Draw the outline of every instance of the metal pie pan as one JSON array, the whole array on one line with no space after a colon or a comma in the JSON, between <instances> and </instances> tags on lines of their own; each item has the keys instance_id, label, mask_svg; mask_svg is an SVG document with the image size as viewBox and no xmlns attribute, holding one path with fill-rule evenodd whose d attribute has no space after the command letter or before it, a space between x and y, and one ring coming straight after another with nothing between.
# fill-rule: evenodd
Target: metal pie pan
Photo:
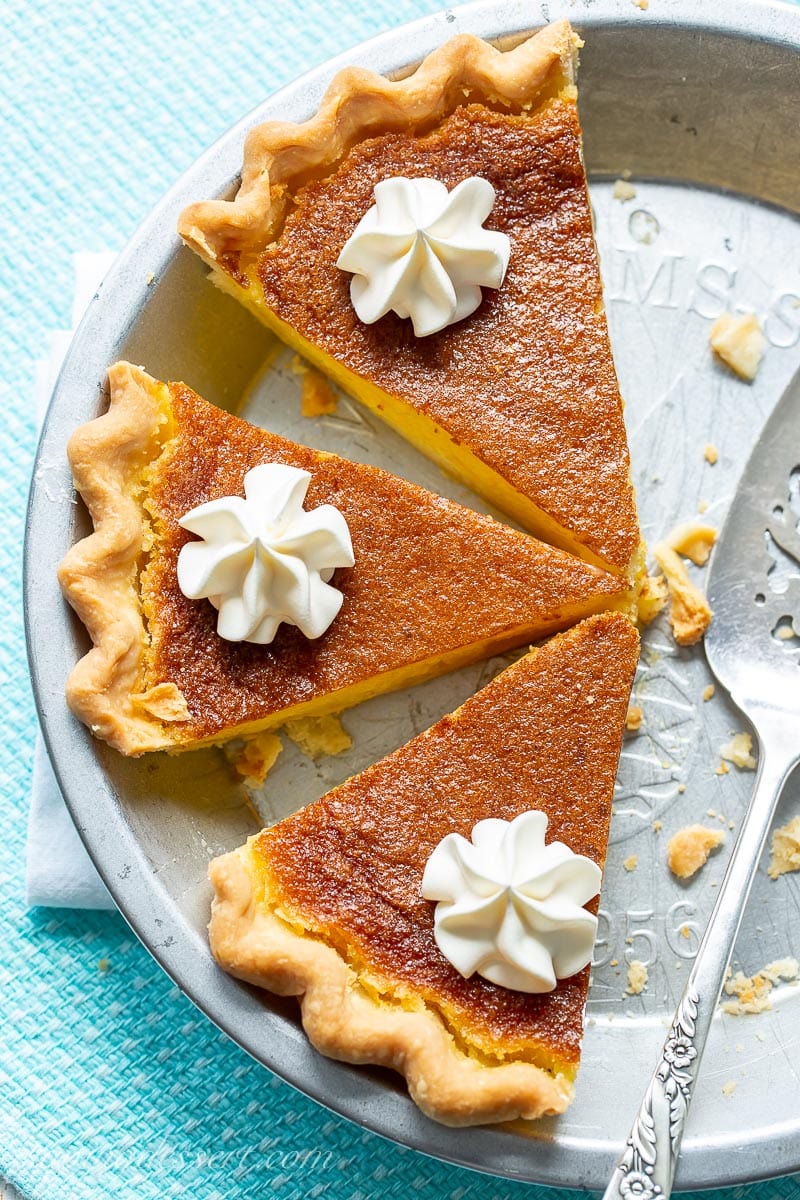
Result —
<instances>
[{"instance_id":1,"label":"metal pie pan","mask_svg":"<svg viewBox=\"0 0 800 1200\"><path fill-rule=\"evenodd\" d=\"M664 961L664 994L622 1001L624 984L614 985L613 926L621 946L674 944L661 919L682 903L662 880L663 902L644 909L629 888L652 886L619 870L629 838L642 837L642 811L633 803L618 816L603 898L610 951L598 961L576 1103L566 1116L521 1132L500 1128L453 1131L428 1121L409 1100L401 1079L386 1071L351 1068L320 1057L303 1037L295 1003L268 996L221 973L210 956L205 935L210 891L205 874L208 858L240 843L255 827L219 751L128 761L93 740L65 709L64 681L87 642L54 583L57 564L71 543L88 529L86 514L74 504L64 446L74 426L102 411L105 368L120 356L141 363L160 378L184 379L211 401L231 407L259 375L270 341L239 306L210 286L200 260L180 246L174 232L179 211L191 201L232 190L246 130L265 118L301 120L311 115L335 70L353 62L387 73L403 70L458 31L499 39L567 15L583 36L580 101L590 177L601 180L628 170L643 184L642 212L662 204L691 223L692 213L716 204L720 222L754 211L761 243L748 249L760 262L775 239L791 237L799 193L800 129L795 110L800 87L800 15L789 4L653 0L645 13L626 0L536 5L516 0L450 9L372 40L284 88L228 133L187 172L142 226L108 276L73 341L46 419L32 485L25 562L26 619L32 676L41 723L61 787L86 846L125 918L161 965L204 1012L254 1057L320 1103L373 1131L433 1156L499 1175L548 1184L598 1188L604 1186L648 1077L680 979ZM684 1143L676 1186L695 1189L743 1182L800 1169L800 1113L772 1078L734 1108L701 1086ZM290 754L269 796L283 789L290 798L265 814L279 816L411 736L409 696L373 701L353 717L357 733L352 757L317 768ZM465 494L386 431L348 410L326 445L379 461L462 500ZM641 346L631 343L621 305L610 307L612 338L630 413L640 418L658 398L638 375ZM431 719L455 705L484 678L478 670L416 689L418 715ZM600 182L593 194L604 265L624 232L609 189ZM293 386L285 359L276 358L267 370L271 401L247 414L269 422ZM663 254L637 299L654 320L678 320L668 299L655 313ZM777 336L774 363L765 380L776 389L795 366L793 345ZM786 1002L775 1007L776 1040L799 1025ZM309 425L294 420L277 430L316 444ZM730 796L732 814L747 801L747 781L739 781ZM668 369L656 388L670 398L666 416L677 408ZM645 519L653 511L645 475L638 481ZM702 660L680 660L674 669L702 672ZM713 898L691 899L702 921ZM681 255L701 264L703 247L696 245ZM773 910L774 936L779 939L783 916ZM658 441L642 436L639 442L655 454ZM629 753L623 771L642 770ZM362 722L372 730L370 739L357 736ZM635 785L638 798L658 791ZM731 479L740 465L730 451ZM665 785L670 805L681 800ZM736 717L723 708L722 725Z\"/></svg>"}]
</instances>

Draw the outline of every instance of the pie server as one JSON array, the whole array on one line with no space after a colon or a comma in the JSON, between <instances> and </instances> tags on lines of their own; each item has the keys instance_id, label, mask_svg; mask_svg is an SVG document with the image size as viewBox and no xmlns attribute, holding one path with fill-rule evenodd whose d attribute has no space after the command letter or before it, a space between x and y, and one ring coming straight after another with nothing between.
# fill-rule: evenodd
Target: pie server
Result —
<instances>
[{"instance_id":1,"label":"pie server","mask_svg":"<svg viewBox=\"0 0 800 1200\"><path fill-rule=\"evenodd\" d=\"M746 466L710 564L707 593L714 616L705 638L706 656L714 674L752 724L758 738L759 758L755 786L714 908L659 1059L603 1200L663 1200L670 1196L683 1131L702 1054L749 893L783 785L800 758L800 438L800 372L793 379L767 423ZM780 593L769 575L775 574L776 556L768 551L772 544L792 560L787 585Z\"/></svg>"}]
</instances>

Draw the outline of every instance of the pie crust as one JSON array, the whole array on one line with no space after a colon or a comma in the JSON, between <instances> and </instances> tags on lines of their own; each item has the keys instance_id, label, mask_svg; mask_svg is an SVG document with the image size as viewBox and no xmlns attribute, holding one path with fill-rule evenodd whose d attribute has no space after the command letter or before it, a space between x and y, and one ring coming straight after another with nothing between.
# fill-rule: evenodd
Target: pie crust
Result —
<instances>
[{"instance_id":1,"label":"pie crust","mask_svg":"<svg viewBox=\"0 0 800 1200\"><path fill-rule=\"evenodd\" d=\"M501 51L471 34L458 35L431 53L409 76L391 80L356 66L342 70L328 88L315 115L303 124L274 121L253 128L246 139L240 187L234 200L201 201L185 208L177 229L184 240L212 263L225 260L231 254L250 256L269 243L278 232L297 186L334 168L354 145L375 133L432 126L468 97L520 111L529 110L548 89L574 83L578 49L582 44L566 20L554 22L511 50Z\"/></svg>"}]
</instances>

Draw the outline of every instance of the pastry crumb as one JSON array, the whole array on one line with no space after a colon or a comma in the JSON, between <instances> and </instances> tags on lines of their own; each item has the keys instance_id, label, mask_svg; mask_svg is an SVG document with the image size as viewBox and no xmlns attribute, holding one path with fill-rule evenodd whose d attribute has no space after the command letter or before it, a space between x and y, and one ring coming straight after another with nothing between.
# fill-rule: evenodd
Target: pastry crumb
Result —
<instances>
[{"instance_id":1,"label":"pastry crumb","mask_svg":"<svg viewBox=\"0 0 800 1200\"><path fill-rule=\"evenodd\" d=\"M335 413L337 406L337 398L328 381L317 369L304 362L299 356L294 356L291 363L292 371L302 376L301 414L305 419Z\"/></svg>"},{"instance_id":2,"label":"pastry crumb","mask_svg":"<svg viewBox=\"0 0 800 1200\"><path fill-rule=\"evenodd\" d=\"M653 546L653 554L662 570L669 590L670 600L669 620L676 642L680 645L692 645L700 640L711 622L712 612L704 595L691 581L684 565L676 552L664 541Z\"/></svg>"},{"instance_id":3,"label":"pastry crumb","mask_svg":"<svg viewBox=\"0 0 800 1200\"><path fill-rule=\"evenodd\" d=\"M624 869L628 872L632 872L637 868L638 862L638 855L630 855L623 863Z\"/></svg>"},{"instance_id":4,"label":"pastry crumb","mask_svg":"<svg viewBox=\"0 0 800 1200\"><path fill-rule=\"evenodd\" d=\"M630 705L627 711L625 722L626 729L630 732L636 732L640 730L643 720L643 711L640 706Z\"/></svg>"},{"instance_id":5,"label":"pastry crumb","mask_svg":"<svg viewBox=\"0 0 800 1200\"><path fill-rule=\"evenodd\" d=\"M691 932L687 924L680 927L680 935L686 939L690 937Z\"/></svg>"},{"instance_id":6,"label":"pastry crumb","mask_svg":"<svg viewBox=\"0 0 800 1200\"><path fill-rule=\"evenodd\" d=\"M725 841L725 833L721 830L709 829L700 825L692 825L679 830L670 840L667 845L667 860L670 871L678 878L687 879L696 874L708 860L710 853Z\"/></svg>"},{"instance_id":7,"label":"pastry crumb","mask_svg":"<svg viewBox=\"0 0 800 1200\"><path fill-rule=\"evenodd\" d=\"M644 624L649 624L666 606L669 596L667 585L662 575L647 575L643 582L637 603L639 620Z\"/></svg>"},{"instance_id":8,"label":"pastry crumb","mask_svg":"<svg viewBox=\"0 0 800 1200\"><path fill-rule=\"evenodd\" d=\"M649 0L632 0L633 5L638 8L642 11L647 11L649 7Z\"/></svg>"},{"instance_id":9,"label":"pastry crumb","mask_svg":"<svg viewBox=\"0 0 800 1200\"><path fill-rule=\"evenodd\" d=\"M709 507L709 502L703 499L698 501L698 513L702 515L702 514L706 512Z\"/></svg>"},{"instance_id":10,"label":"pastry crumb","mask_svg":"<svg viewBox=\"0 0 800 1200\"><path fill-rule=\"evenodd\" d=\"M739 1016L757 1014L772 1009L771 991L781 982L794 982L800 974L800 965L795 958L788 957L783 959L773 961L751 977L746 976L740 971L732 975L729 968L724 988L725 994L735 998L721 1003L721 1010L729 1015Z\"/></svg>"},{"instance_id":11,"label":"pastry crumb","mask_svg":"<svg viewBox=\"0 0 800 1200\"><path fill-rule=\"evenodd\" d=\"M715 684L708 684L704 689L702 693L702 700L706 702L710 701L713 697L715 693Z\"/></svg>"},{"instance_id":12,"label":"pastry crumb","mask_svg":"<svg viewBox=\"0 0 800 1200\"><path fill-rule=\"evenodd\" d=\"M621 178L616 180L614 186L612 194L613 198L619 200L624 203L635 198L637 194L635 187L626 180Z\"/></svg>"},{"instance_id":13,"label":"pastry crumb","mask_svg":"<svg viewBox=\"0 0 800 1200\"><path fill-rule=\"evenodd\" d=\"M773 881L781 875L792 872L800 871L800 816L796 816L785 825L774 830L772 837L771 852L771 859L768 869L768 874Z\"/></svg>"},{"instance_id":14,"label":"pastry crumb","mask_svg":"<svg viewBox=\"0 0 800 1200\"><path fill-rule=\"evenodd\" d=\"M287 721L284 726L286 733L305 755L316 760L326 755L337 755L349 749L352 745L352 739L342 725L339 716L332 714L316 717L301 717Z\"/></svg>"},{"instance_id":15,"label":"pastry crumb","mask_svg":"<svg viewBox=\"0 0 800 1200\"><path fill-rule=\"evenodd\" d=\"M773 961L763 968L761 972L773 985L777 985L780 981L791 982L797 980L800 975L800 965L795 958L789 956Z\"/></svg>"},{"instance_id":16,"label":"pastry crumb","mask_svg":"<svg viewBox=\"0 0 800 1200\"><path fill-rule=\"evenodd\" d=\"M109 959L104 957L99 960L97 964L97 970L102 974L106 974L110 967L110 963Z\"/></svg>"},{"instance_id":17,"label":"pastry crumb","mask_svg":"<svg viewBox=\"0 0 800 1200\"><path fill-rule=\"evenodd\" d=\"M628 986L625 992L630 995L639 995L646 989L648 981L648 969L646 965L639 960L634 959L629 963L627 971Z\"/></svg>"},{"instance_id":18,"label":"pastry crumb","mask_svg":"<svg viewBox=\"0 0 800 1200\"><path fill-rule=\"evenodd\" d=\"M735 1090L737 1086L737 1082L732 1080L725 1083L722 1087L722 1093L725 1097L732 1095Z\"/></svg>"},{"instance_id":19,"label":"pastry crumb","mask_svg":"<svg viewBox=\"0 0 800 1200\"><path fill-rule=\"evenodd\" d=\"M661 820L655 820L652 827L654 832L657 833L661 831L663 824Z\"/></svg>"},{"instance_id":20,"label":"pastry crumb","mask_svg":"<svg viewBox=\"0 0 800 1200\"><path fill-rule=\"evenodd\" d=\"M766 342L760 323L756 315L751 313L741 314L723 313L714 323L710 332L710 345L715 354L743 380L750 381L754 379L764 353Z\"/></svg>"},{"instance_id":21,"label":"pastry crumb","mask_svg":"<svg viewBox=\"0 0 800 1200\"><path fill-rule=\"evenodd\" d=\"M140 708L158 720L169 723L178 723L188 721L191 716L185 696L173 682L162 682L143 692L131 694L129 698L131 704L136 708Z\"/></svg>"},{"instance_id":22,"label":"pastry crumb","mask_svg":"<svg viewBox=\"0 0 800 1200\"><path fill-rule=\"evenodd\" d=\"M679 794L684 794L686 791L686 784L682 782L678 785L677 790Z\"/></svg>"},{"instance_id":23,"label":"pastry crumb","mask_svg":"<svg viewBox=\"0 0 800 1200\"><path fill-rule=\"evenodd\" d=\"M719 776L722 776L728 774L730 769L725 761L721 760L714 773Z\"/></svg>"},{"instance_id":24,"label":"pastry crumb","mask_svg":"<svg viewBox=\"0 0 800 1200\"><path fill-rule=\"evenodd\" d=\"M150 272L146 277L146 286L151 286L155 278L154 272Z\"/></svg>"},{"instance_id":25,"label":"pastry crumb","mask_svg":"<svg viewBox=\"0 0 800 1200\"><path fill-rule=\"evenodd\" d=\"M264 782L267 775L275 763L283 748L282 740L273 732L262 732L247 740L242 748L235 750L231 749L228 756L234 768L248 785L259 788Z\"/></svg>"},{"instance_id":26,"label":"pastry crumb","mask_svg":"<svg viewBox=\"0 0 800 1200\"><path fill-rule=\"evenodd\" d=\"M733 735L730 741L720 747L720 753L723 759L734 764L739 770L754 770L757 764L752 754L752 736L744 731Z\"/></svg>"},{"instance_id":27,"label":"pastry crumb","mask_svg":"<svg viewBox=\"0 0 800 1200\"><path fill-rule=\"evenodd\" d=\"M704 457L707 463L711 465L715 465L719 458L719 453L716 447L712 443L707 443L704 449Z\"/></svg>"},{"instance_id":28,"label":"pastry crumb","mask_svg":"<svg viewBox=\"0 0 800 1200\"><path fill-rule=\"evenodd\" d=\"M618 966L618 959L614 959L610 960L610 966L614 967Z\"/></svg>"},{"instance_id":29,"label":"pastry crumb","mask_svg":"<svg viewBox=\"0 0 800 1200\"><path fill-rule=\"evenodd\" d=\"M696 566L704 566L708 560L711 550L717 539L718 529L692 520L682 523L675 527L666 539L667 545L679 554L690 559Z\"/></svg>"}]
</instances>

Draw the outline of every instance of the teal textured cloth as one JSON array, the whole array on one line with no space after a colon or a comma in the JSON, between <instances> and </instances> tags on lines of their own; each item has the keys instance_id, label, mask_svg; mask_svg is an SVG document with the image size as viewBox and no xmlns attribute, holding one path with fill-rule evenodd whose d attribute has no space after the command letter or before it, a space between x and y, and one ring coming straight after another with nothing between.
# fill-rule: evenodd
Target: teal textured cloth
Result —
<instances>
[{"instance_id":1,"label":"teal textured cloth","mask_svg":"<svg viewBox=\"0 0 800 1200\"><path fill-rule=\"evenodd\" d=\"M33 371L51 330L68 326L72 295L72 252L120 247L170 183L230 124L282 83L369 35L434 10L437 0L284 0L280 3L127 1L6 0L0 52L0 99L7 118L0 148L4 184L2 286L3 360L0 501L6 534L0 547L2 679L2 836L0 840L0 1170L34 1200L152 1200L184 1196L197 1200L235 1200L273 1193L285 1198L417 1196L424 1200L487 1200L544 1194L541 1189L494 1180L420 1157L337 1119L262 1069L211 1025L169 981L116 914L24 909L24 845L35 723L23 645L19 567L26 492L34 450ZM796 1178L725 1192L726 1200L787 1200L800 1194Z\"/></svg>"}]
</instances>

